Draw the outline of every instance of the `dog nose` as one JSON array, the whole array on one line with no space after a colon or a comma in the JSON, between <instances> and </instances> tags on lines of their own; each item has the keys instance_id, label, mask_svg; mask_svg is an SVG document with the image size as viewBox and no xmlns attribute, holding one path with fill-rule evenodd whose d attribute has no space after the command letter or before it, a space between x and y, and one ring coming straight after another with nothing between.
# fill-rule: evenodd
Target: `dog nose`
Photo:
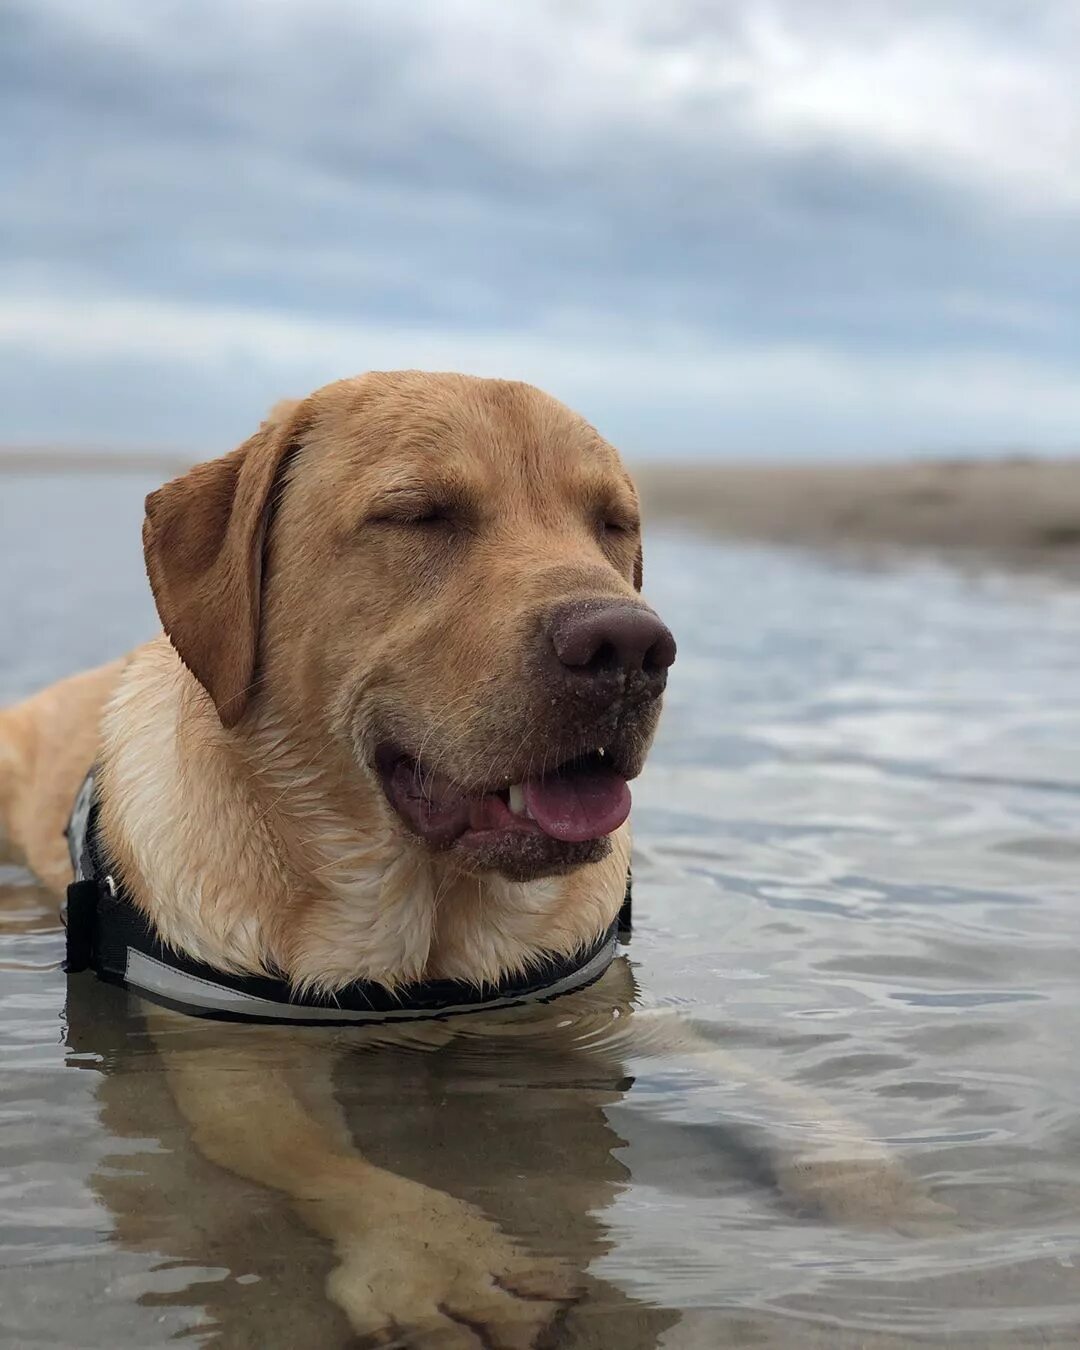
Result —
<instances>
[{"instance_id":1,"label":"dog nose","mask_svg":"<svg viewBox=\"0 0 1080 1350\"><path fill-rule=\"evenodd\" d=\"M624 602L585 602L565 611L553 627L551 635L556 654L562 665L570 671L586 675L641 672L652 677L663 676L676 658L676 643L670 631L657 615L643 606Z\"/></svg>"}]
</instances>

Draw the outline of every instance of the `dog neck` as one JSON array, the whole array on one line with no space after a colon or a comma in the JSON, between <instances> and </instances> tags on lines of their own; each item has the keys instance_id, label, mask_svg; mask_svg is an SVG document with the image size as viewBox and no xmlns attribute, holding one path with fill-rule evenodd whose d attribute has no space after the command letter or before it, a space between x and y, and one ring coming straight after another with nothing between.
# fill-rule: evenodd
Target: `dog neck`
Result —
<instances>
[{"instance_id":1,"label":"dog neck","mask_svg":"<svg viewBox=\"0 0 1080 1350\"><path fill-rule=\"evenodd\" d=\"M428 977L493 983L521 971L543 953L569 954L595 938L619 912L629 857L628 831L618 831L609 857L566 877L517 884L494 874L467 876L408 836L390 812L377 787L340 760L333 745L311 747L293 736L280 718L258 713L233 732L225 731L205 694L163 637L141 649L130 664L103 719L101 769L103 843L125 886L170 946L222 970L247 974L281 972L298 988L331 992L356 979L371 979L391 988Z\"/></svg>"}]
</instances>

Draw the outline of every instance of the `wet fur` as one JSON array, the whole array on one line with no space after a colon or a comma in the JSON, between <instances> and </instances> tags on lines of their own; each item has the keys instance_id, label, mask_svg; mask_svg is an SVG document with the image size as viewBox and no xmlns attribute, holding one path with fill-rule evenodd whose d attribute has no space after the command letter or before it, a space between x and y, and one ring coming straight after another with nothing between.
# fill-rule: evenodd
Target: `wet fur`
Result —
<instances>
[{"instance_id":1,"label":"wet fur","mask_svg":"<svg viewBox=\"0 0 1080 1350\"><path fill-rule=\"evenodd\" d=\"M529 386L409 373L343 381L299 403L282 403L248 443L150 495L144 534L148 570L166 633L117 664L10 709L0 724L0 801L10 834L39 876L58 890L69 880L61 828L78 783L94 758L101 764L102 836L112 867L167 940L197 958L238 973L279 970L299 987L331 991L359 977L392 987L426 976L490 982L523 969L545 952L569 953L591 941L618 913L629 852L628 832L620 830L596 862L566 875L516 881L425 849L390 812L369 763L375 740L388 727L465 784L500 783L542 766L554 746L565 756L616 735L555 702L533 665L536 627L547 607L578 595L633 599L639 536L610 540L595 528L595 509L617 497L628 514L637 512L632 486L615 453L580 417ZM409 531L366 520L378 502L432 480L461 513L461 532ZM650 708L622 718L632 755L641 761L656 719ZM71 739L55 731L76 722L81 731Z\"/></svg>"}]
</instances>

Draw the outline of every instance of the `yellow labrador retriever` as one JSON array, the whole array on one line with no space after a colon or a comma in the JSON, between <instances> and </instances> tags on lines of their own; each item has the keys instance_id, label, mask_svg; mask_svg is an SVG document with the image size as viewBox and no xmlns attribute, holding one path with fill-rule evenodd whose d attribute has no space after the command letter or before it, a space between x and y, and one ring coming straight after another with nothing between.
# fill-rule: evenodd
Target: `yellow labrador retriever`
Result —
<instances>
[{"instance_id":1,"label":"yellow labrador retriever","mask_svg":"<svg viewBox=\"0 0 1080 1350\"><path fill-rule=\"evenodd\" d=\"M236 452L196 468L149 497L144 532L147 567L165 634L120 664L77 678L3 714L1 800L11 835L39 876L58 888L70 878L61 829L82 775L99 758L102 845L113 871L169 944L225 971L281 974L295 986L332 991L360 977L392 987L428 976L494 983L543 954L571 954L609 927L623 898L628 858L629 781L642 769L675 648L670 632L639 597L641 547L637 497L615 451L579 416L527 385L407 372L339 382L276 414Z\"/></svg>"},{"instance_id":2,"label":"yellow labrador retriever","mask_svg":"<svg viewBox=\"0 0 1080 1350\"><path fill-rule=\"evenodd\" d=\"M594 975L625 894L630 788L651 744L676 643L642 596L639 501L616 452L589 424L552 398L525 384L408 372L347 379L278 409L244 445L151 493L144 526L145 562L165 634L113 665L63 682L0 714L0 821L33 870L59 893L73 877L63 828L89 766L96 765L96 848L103 870L162 949L219 976L226 993L275 984L298 1009L343 1006L358 983L408 1010L416 986L522 991L538 969ZM339 1256L329 1293L359 1332L434 1337L439 1345L530 1345L575 1289L574 1272L530 1256L470 1205L372 1164L349 1139L304 1032L274 1027L237 1028L224 1047L176 1012L148 1011L178 1101L206 1158L287 1195ZM891 1213L904 1186L876 1156L871 1170L850 1129L813 1106L828 1146L816 1166L789 1166L785 1181L802 1194L837 1194L839 1211ZM431 1045L459 1033L551 1037L551 1027L496 1012L426 1025ZM630 983L616 968L602 986L569 996L577 1018L607 1024L630 1004ZM275 1073L240 1073L255 1036L278 1055ZM806 1113L806 1101L789 1089L761 1086ZM688 1036L657 1035L650 1042L687 1048Z\"/></svg>"}]
</instances>

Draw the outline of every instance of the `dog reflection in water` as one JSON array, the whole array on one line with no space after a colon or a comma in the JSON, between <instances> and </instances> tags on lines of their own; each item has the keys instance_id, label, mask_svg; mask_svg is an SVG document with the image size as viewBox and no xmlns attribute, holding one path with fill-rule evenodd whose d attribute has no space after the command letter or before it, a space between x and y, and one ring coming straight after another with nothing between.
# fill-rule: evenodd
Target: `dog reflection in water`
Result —
<instances>
[{"instance_id":1,"label":"dog reflection in water","mask_svg":"<svg viewBox=\"0 0 1080 1350\"><path fill-rule=\"evenodd\" d=\"M212 1270L259 1277L249 1284L215 1277L151 1299L154 1304L204 1307L223 1344L352 1346L359 1332L373 1344L465 1347L550 1345L652 1349L680 1320L677 1311L631 1296L590 1269L612 1248L605 1213L630 1180L624 1141L612 1119L632 1083L626 1069L707 1076L757 1092L762 1105L800 1120L806 1140L798 1153L718 1125L708 1132L651 1119L648 1151L707 1171L719 1214L728 1195L754 1189L782 1216L927 1233L948 1231L942 1212L878 1149L815 1097L771 1079L667 1017L618 1016L634 999L629 968L621 957L599 984L541 1011L361 1032L215 1025L156 1008L143 1011L83 976L70 982L70 1042L83 1064L96 1060L105 1128L117 1136L155 1140L150 1150L104 1158L92 1185L115 1218L116 1236L124 1245Z\"/></svg>"}]
</instances>

